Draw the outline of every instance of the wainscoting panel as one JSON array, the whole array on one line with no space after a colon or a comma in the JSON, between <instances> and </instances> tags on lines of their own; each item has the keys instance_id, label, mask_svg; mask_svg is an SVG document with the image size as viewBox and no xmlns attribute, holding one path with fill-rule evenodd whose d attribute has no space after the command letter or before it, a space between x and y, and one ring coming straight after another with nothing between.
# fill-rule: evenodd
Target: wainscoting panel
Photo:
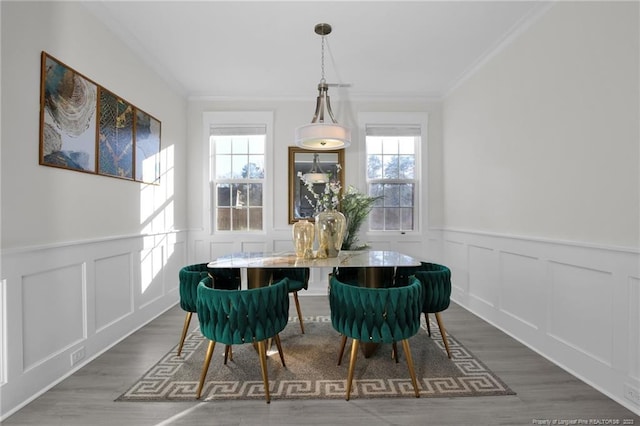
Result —
<instances>
[{"instance_id":1,"label":"wainscoting panel","mask_svg":"<svg viewBox=\"0 0 640 426\"><path fill-rule=\"evenodd\" d=\"M95 278L94 307L95 326L96 332L100 332L106 327L127 315L131 314L134 308L133 303L133 296L131 256L127 253L104 258L96 259L94 266Z\"/></svg>"},{"instance_id":2,"label":"wainscoting panel","mask_svg":"<svg viewBox=\"0 0 640 426\"><path fill-rule=\"evenodd\" d=\"M270 251L268 244L264 241L244 241L241 245L241 250L239 251L246 252L263 252Z\"/></svg>"},{"instance_id":3,"label":"wainscoting panel","mask_svg":"<svg viewBox=\"0 0 640 426\"><path fill-rule=\"evenodd\" d=\"M626 407L640 414L640 405L629 389L640 389L640 252L635 248L603 247L570 242L530 239L523 237L443 229L440 235L444 263L452 269L452 299ZM439 234L433 230L430 245Z\"/></svg>"},{"instance_id":4,"label":"wainscoting panel","mask_svg":"<svg viewBox=\"0 0 640 426\"><path fill-rule=\"evenodd\" d=\"M24 275L22 279L22 300L23 346L22 351L23 371L28 371L35 366L44 362L85 337L85 319L86 315L85 298L85 266L81 264L75 264L31 274Z\"/></svg>"},{"instance_id":5,"label":"wainscoting panel","mask_svg":"<svg viewBox=\"0 0 640 426\"><path fill-rule=\"evenodd\" d=\"M526 326L536 330L543 326L546 317L545 304L547 291L546 286L543 265L538 258L503 251L501 255L501 272L500 307L503 312Z\"/></svg>"},{"instance_id":6,"label":"wainscoting panel","mask_svg":"<svg viewBox=\"0 0 640 426\"><path fill-rule=\"evenodd\" d=\"M551 285L549 321L549 329L548 334L552 337L592 357L610 367L612 361L613 341L612 343L613 293L611 273L573 265L550 262Z\"/></svg>"},{"instance_id":7,"label":"wainscoting panel","mask_svg":"<svg viewBox=\"0 0 640 426\"><path fill-rule=\"evenodd\" d=\"M6 344L6 335L4 331L6 322L6 314L7 310L5 300L6 302L6 280L2 279L0 282L0 387L6 382L6 361L7 357Z\"/></svg>"},{"instance_id":8,"label":"wainscoting panel","mask_svg":"<svg viewBox=\"0 0 640 426\"><path fill-rule=\"evenodd\" d=\"M451 239L444 239L442 244L443 246L443 263L450 268L452 275L456 279L452 279L452 298L466 301L469 293L468 274L469 269L468 264L467 247L464 242Z\"/></svg>"},{"instance_id":9,"label":"wainscoting panel","mask_svg":"<svg viewBox=\"0 0 640 426\"><path fill-rule=\"evenodd\" d=\"M640 278L636 277L629 277L629 294L630 296L628 301L629 319L629 334L630 338L629 355L629 365L630 375L637 383L636 388L640 389Z\"/></svg>"},{"instance_id":10,"label":"wainscoting panel","mask_svg":"<svg viewBox=\"0 0 640 426\"><path fill-rule=\"evenodd\" d=\"M138 297L139 306L142 308L154 302L163 296L164 292L163 267L165 264L163 246L154 246L152 241L145 241L145 248L135 255L139 259L140 271L140 279L139 286L134 289L134 295Z\"/></svg>"},{"instance_id":11,"label":"wainscoting panel","mask_svg":"<svg viewBox=\"0 0 640 426\"><path fill-rule=\"evenodd\" d=\"M469 295L478 302L485 304L492 308L497 308L499 297L500 280L498 264L498 256L497 252L490 248L470 245L468 249L469 275L468 290Z\"/></svg>"},{"instance_id":12,"label":"wainscoting panel","mask_svg":"<svg viewBox=\"0 0 640 426\"><path fill-rule=\"evenodd\" d=\"M0 284L0 331L0 420L8 416L85 364L178 302L177 281L164 286L164 276L178 277L178 265L182 265L187 257L186 231L146 236L131 236L2 251Z\"/></svg>"}]
</instances>

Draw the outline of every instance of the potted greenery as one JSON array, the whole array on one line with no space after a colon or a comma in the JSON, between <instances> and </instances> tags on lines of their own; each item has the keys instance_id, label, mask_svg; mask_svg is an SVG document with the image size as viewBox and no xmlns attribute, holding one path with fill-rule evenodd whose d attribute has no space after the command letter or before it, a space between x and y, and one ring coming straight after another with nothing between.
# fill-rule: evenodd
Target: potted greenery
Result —
<instances>
[{"instance_id":1,"label":"potted greenery","mask_svg":"<svg viewBox=\"0 0 640 426\"><path fill-rule=\"evenodd\" d=\"M341 250L362 250L368 248L368 245L357 245L358 239L358 233L359 229L371 211L376 201L383 198L383 196L370 196L361 192L350 184L341 197L338 210L343 213L347 220L347 231L342 244Z\"/></svg>"}]
</instances>

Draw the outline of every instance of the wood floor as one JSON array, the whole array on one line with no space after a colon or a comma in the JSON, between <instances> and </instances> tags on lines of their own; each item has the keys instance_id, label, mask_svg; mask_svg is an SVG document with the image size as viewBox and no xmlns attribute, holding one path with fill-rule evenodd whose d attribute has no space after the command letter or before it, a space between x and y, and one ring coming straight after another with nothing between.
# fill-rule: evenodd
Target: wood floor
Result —
<instances>
[{"instance_id":1,"label":"wood floor","mask_svg":"<svg viewBox=\"0 0 640 426\"><path fill-rule=\"evenodd\" d=\"M272 400L271 404L260 401L207 402L114 402L132 383L178 342L185 314L176 306L105 353L4 421L3 425L97 425L254 425L261 424L284 425L467 425L535 425L547 420L561 424L640 424L640 417L570 375L498 330L453 303L442 316L447 329L507 383L518 395L512 396L456 398L354 399L348 402L343 400ZM304 315L328 314L327 296L300 297ZM577 423L581 420L588 422L592 419L610 421L606 423ZM295 309L292 302L290 313L295 317Z\"/></svg>"}]
</instances>

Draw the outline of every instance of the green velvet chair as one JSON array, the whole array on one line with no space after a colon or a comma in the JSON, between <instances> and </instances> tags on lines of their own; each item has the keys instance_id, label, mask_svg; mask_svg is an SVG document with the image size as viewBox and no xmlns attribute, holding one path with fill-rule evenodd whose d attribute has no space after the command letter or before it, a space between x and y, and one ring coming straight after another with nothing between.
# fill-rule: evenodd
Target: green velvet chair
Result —
<instances>
[{"instance_id":1,"label":"green velvet chair","mask_svg":"<svg viewBox=\"0 0 640 426\"><path fill-rule=\"evenodd\" d=\"M389 343L402 342L415 395L419 398L419 391L412 357L408 339L416 334L420 327L420 318L422 302L422 287L419 281L414 277L409 278L407 285L401 287L379 288L369 288L343 283L332 275L330 283L330 291L329 295L332 325L334 329L343 335L339 358L340 363L347 338L353 338L346 388L346 401L350 396L359 343Z\"/></svg>"},{"instance_id":2,"label":"green velvet chair","mask_svg":"<svg viewBox=\"0 0 640 426\"><path fill-rule=\"evenodd\" d=\"M302 313L298 296L298 292L301 290L307 290L310 276L310 272L309 268L281 268L273 270L272 279L277 282L283 278L289 278L289 293L292 293L294 300L299 321L302 334L305 333Z\"/></svg>"},{"instance_id":3,"label":"green velvet chair","mask_svg":"<svg viewBox=\"0 0 640 426\"><path fill-rule=\"evenodd\" d=\"M205 277L198 286L197 293L197 311L202 334L209 339L209 342L197 391L196 398L200 398L214 349L217 342L227 345L250 343L257 346L261 366L266 402L270 403L270 396L268 376L266 362L266 341L272 338L276 343L282 364L286 366L280 341L279 334L286 326L288 321L289 300L288 291L288 279L284 278L267 286L245 290L221 290L210 288L211 277Z\"/></svg>"},{"instance_id":4,"label":"green velvet chair","mask_svg":"<svg viewBox=\"0 0 640 426\"><path fill-rule=\"evenodd\" d=\"M398 267L396 271L396 285L402 285L407 282L410 276L414 275L423 284L424 300L422 310L424 314L427 326L429 336L431 336L431 329L428 314L431 313L435 314L438 325L448 357L451 358L451 355L445 328L440 313L448 308L450 304L451 286L451 272L449 268L443 265L433 263L421 262L421 266L415 267Z\"/></svg>"},{"instance_id":5,"label":"green velvet chair","mask_svg":"<svg viewBox=\"0 0 640 426\"><path fill-rule=\"evenodd\" d=\"M214 277L213 284L215 288L230 289L238 289L241 281L240 268L232 268L208 269L206 263L184 266L179 272L179 282L180 304L181 308L186 312L186 316L179 344L177 355L181 356L184 343L189 327L193 313L196 312L197 288L202 278L210 275Z\"/></svg>"}]
</instances>

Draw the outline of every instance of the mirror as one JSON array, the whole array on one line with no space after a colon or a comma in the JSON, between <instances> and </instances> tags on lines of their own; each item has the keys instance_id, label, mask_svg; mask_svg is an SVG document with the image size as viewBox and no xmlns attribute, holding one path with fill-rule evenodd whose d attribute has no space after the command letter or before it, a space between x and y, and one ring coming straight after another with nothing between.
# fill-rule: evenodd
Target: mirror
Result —
<instances>
[{"instance_id":1,"label":"mirror","mask_svg":"<svg viewBox=\"0 0 640 426\"><path fill-rule=\"evenodd\" d=\"M337 179L344 189L344 150L333 150L313 151L290 146L288 171L289 185L289 223L291 224L299 220L305 219L313 221L314 208L307 198L313 200L313 195L298 175L299 172L318 181L313 184L314 192L319 193L324 191L326 177Z\"/></svg>"}]
</instances>

